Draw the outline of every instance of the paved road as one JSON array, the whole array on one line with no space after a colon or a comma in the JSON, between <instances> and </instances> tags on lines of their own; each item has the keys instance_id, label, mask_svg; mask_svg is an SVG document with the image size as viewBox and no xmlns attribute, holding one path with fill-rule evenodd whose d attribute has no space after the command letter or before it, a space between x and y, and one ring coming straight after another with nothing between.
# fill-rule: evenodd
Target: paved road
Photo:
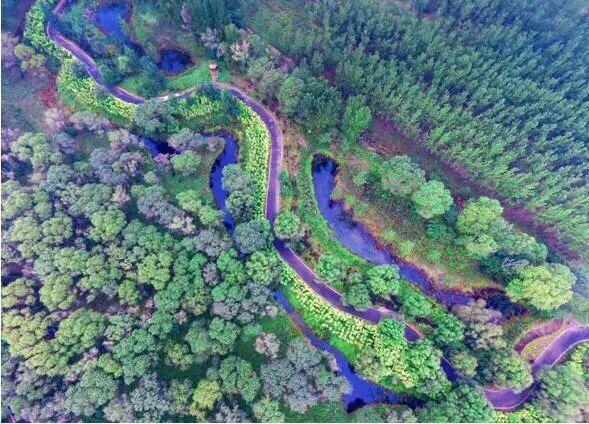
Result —
<instances>
[{"instance_id":1,"label":"paved road","mask_svg":"<svg viewBox=\"0 0 589 424\"><path fill-rule=\"evenodd\" d=\"M282 133L274 115L239 89L219 82L217 86L228 90L236 97L245 103L257 113L266 125L271 137L271 142L267 196L265 207L265 215L272 224L280 210L280 185L279 174L282 166L283 146L283 138ZM320 281L314 273L290 248L277 239L273 244L285 262L299 275L299 277L316 292L336 308L374 323L385 317L393 317L404 322L403 317L394 311L381 307L372 307L364 311L356 311L342 304L341 294L331 287ZM562 360L571 349L585 341L589 341L589 327L574 327L559 335L536 359L532 365L532 371L535 377L540 369L551 366ZM537 383L535 383L523 392L517 393L510 389L483 389L486 397L497 410L511 411L521 405L532 393ZM102 83L102 76L94 61L83 49L54 30L48 24L47 34L56 44L69 51L83 64L92 78L98 83ZM143 103L145 99L116 86L105 87L116 97L123 101L135 104ZM415 340L423 336L417 329L405 322L405 334L408 340ZM454 379L458 377L457 373L444 358L441 364L449 379ZM160 97L161 101L188 95L199 87L195 87L182 92ZM60 14L69 0L61 0L53 11Z\"/></svg>"}]
</instances>

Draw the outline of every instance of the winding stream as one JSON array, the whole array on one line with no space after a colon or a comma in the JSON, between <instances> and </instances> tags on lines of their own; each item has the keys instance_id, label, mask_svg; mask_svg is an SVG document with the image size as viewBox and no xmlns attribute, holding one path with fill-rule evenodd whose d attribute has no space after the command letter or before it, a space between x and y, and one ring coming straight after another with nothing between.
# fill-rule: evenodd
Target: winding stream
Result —
<instances>
[{"instance_id":1,"label":"winding stream","mask_svg":"<svg viewBox=\"0 0 589 424\"><path fill-rule=\"evenodd\" d=\"M124 44L131 44L131 41L123 29L122 23L128 15L129 11L126 5L114 3L102 6L92 13L92 22L103 32L108 35L113 39Z\"/></svg>"},{"instance_id":2,"label":"winding stream","mask_svg":"<svg viewBox=\"0 0 589 424\"><path fill-rule=\"evenodd\" d=\"M227 210L226 211L225 202L228 194L223 188L222 183L223 169L228 165L236 164L238 160L239 147L236 139L229 136L224 137L225 145L223 150L214 162L210 175L209 183L217 208L223 211L223 222L229 233L233 233L235 224L233 219Z\"/></svg>"},{"instance_id":3,"label":"winding stream","mask_svg":"<svg viewBox=\"0 0 589 424\"><path fill-rule=\"evenodd\" d=\"M466 304L470 301L480 298L486 299L489 306L502 312L506 319L525 312L525 308L510 301L505 294L495 289L487 289L475 294L459 293L450 289L436 287L424 272L416 266L403 260L397 256L388 248L382 247L378 241L362 223L355 221L353 215L345 211L343 202L332 200L332 193L336 185L335 178L338 171L338 165L334 160L326 156L318 154L313 158L312 171L315 198L322 215L325 219L337 239L353 253L373 264L392 264L398 266L400 276L420 288L427 295L433 297L440 303L449 308L455 304Z\"/></svg>"},{"instance_id":4,"label":"winding stream","mask_svg":"<svg viewBox=\"0 0 589 424\"><path fill-rule=\"evenodd\" d=\"M95 26L114 40L121 44L134 50L138 55L143 56L147 55L145 49L131 38L124 28L123 22L128 22L130 18L131 12L127 5L118 3L114 3L101 6L91 14L91 19ZM186 52L179 49L170 48L159 50L160 59L157 65L162 71L169 75L178 75L193 65L190 55Z\"/></svg>"},{"instance_id":5,"label":"winding stream","mask_svg":"<svg viewBox=\"0 0 589 424\"><path fill-rule=\"evenodd\" d=\"M400 260L392 254L391 250L380 247L376 240L364 225L354 220L352 216L344 210L343 202L332 201L331 195L335 187L335 176L337 172L337 165L335 161L323 155L316 155L313 160L312 171L315 197L322 215L328 223L337 239L352 252L373 264L393 264L398 266L400 275L405 279L416 285L428 294L435 296L437 300L447 306L458 303L465 304L473 298L467 295L446 293L434 290L430 282L424 273L416 267Z\"/></svg>"},{"instance_id":6,"label":"winding stream","mask_svg":"<svg viewBox=\"0 0 589 424\"><path fill-rule=\"evenodd\" d=\"M283 295L278 290L273 294L276 300L299 328L312 345L317 348L333 355L338 366L338 373L347 379L351 388L351 392L343 394L342 400L348 413L352 412L363 406L370 404L383 403L394 404L409 398L386 389L360 376L354 371L354 367L348 362L343 353L315 335L310 328L305 325L301 318Z\"/></svg>"},{"instance_id":7,"label":"winding stream","mask_svg":"<svg viewBox=\"0 0 589 424\"><path fill-rule=\"evenodd\" d=\"M314 347L332 354L336 360L339 369L338 373L347 379L351 388L350 393L343 394L342 400L348 413L368 404L381 403L398 403L399 395L384 388L356 374L353 367L345 357L343 353L315 335L311 329L307 327L283 294L276 290L274 297L288 315ZM228 165L237 164L239 148L236 138L224 136L225 145L223 150L214 162L210 175L210 185L217 207L224 212L223 221L228 231L232 233L235 225L234 221L225 207L225 201L228 194L222 187L222 177L223 169Z\"/></svg>"},{"instance_id":8,"label":"winding stream","mask_svg":"<svg viewBox=\"0 0 589 424\"><path fill-rule=\"evenodd\" d=\"M186 52L178 49L161 49L160 54L161 58L159 64L158 62L158 67L167 74L172 75L176 75L180 74L193 65L190 55Z\"/></svg>"}]
</instances>

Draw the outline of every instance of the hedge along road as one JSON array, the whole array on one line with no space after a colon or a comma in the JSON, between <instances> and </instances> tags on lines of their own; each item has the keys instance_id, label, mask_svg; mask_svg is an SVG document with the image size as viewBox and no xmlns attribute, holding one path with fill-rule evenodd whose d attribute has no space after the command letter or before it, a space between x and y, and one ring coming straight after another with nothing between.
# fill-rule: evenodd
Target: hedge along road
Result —
<instances>
[{"instance_id":1,"label":"hedge along road","mask_svg":"<svg viewBox=\"0 0 589 424\"><path fill-rule=\"evenodd\" d=\"M297 274L302 280L324 299L340 310L376 324L384 317L392 317L405 323L405 335L408 340L417 340L423 335L414 327L404 321L403 317L396 312L383 307L371 307L364 311L357 311L344 305L339 292L319 280L313 271L288 246L276 239L273 244L281 257ZM216 82L215 87L225 89L256 112L267 127L271 138L267 193L265 207L265 216L273 225L280 208L280 189L279 174L282 166L283 146L282 132L273 114L236 87ZM532 372L535 378L542 368L552 366L562 360L570 350L582 342L589 341L589 327L573 327L562 333L539 354L532 365ZM68 51L85 66L86 70L95 82L102 85L102 76L93 59L78 45L57 32L48 22L46 31L49 38L59 46ZM538 383L536 382L524 391L517 393L510 389L483 389L485 395L494 408L505 411L515 410L531 395ZM117 86L106 86L110 93L117 98L127 103L140 104L146 99ZM163 101L186 96L197 90L198 86L179 92L156 98ZM444 357L441 364L449 379L454 380L459 376L451 365ZM60 0L54 9L55 14L61 14L70 0Z\"/></svg>"}]
</instances>

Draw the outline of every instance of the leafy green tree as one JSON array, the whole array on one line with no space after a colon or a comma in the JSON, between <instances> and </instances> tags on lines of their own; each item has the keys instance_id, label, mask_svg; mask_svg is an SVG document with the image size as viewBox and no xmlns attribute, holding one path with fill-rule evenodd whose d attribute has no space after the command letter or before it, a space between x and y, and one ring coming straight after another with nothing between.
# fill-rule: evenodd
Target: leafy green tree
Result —
<instances>
[{"instance_id":1,"label":"leafy green tree","mask_svg":"<svg viewBox=\"0 0 589 424\"><path fill-rule=\"evenodd\" d=\"M94 293L100 290L105 290L114 289L115 285L122 275L119 265L115 258L107 256L97 245L89 255L85 263L86 267L85 274L78 282L78 286Z\"/></svg>"},{"instance_id":2,"label":"leafy green tree","mask_svg":"<svg viewBox=\"0 0 589 424\"><path fill-rule=\"evenodd\" d=\"M411 343L409 348L406 353L406 360L410 371L414 377L420 390L427 394L431 397L435 397L447 389L448 382L443 372L439 366L442 352L434 347L430 341L426 339L420 339Z\"/></svg>"},{"instance_id":3,"label":"leafy green tree","mask_svg":"<svg viewBox=\"0 0 589 424\"><path fill-rule=\"evenodd\" d=\"M172 104L169 102L162 101L155 99L150 99L135 107L133 119L136 125L149 136L156 137L175 128L177 122L173 115L174 111Z\"/></svg>"},{"instance_id":4,"label":"leafy green tree","mask_svg":"<svg viewBox=\"0 0 589 424\"><path fill-rule=\"evenodd\" d=\"M80 308L64 319L60 323L54 339L50 343L65 356L72 356L81 353L87 349L91 348L96 343L96 339L104 332L105 326L105 319L103 314L99 312L86 309Z\"/></svg>"},{"instance_id":5,"label":"leafy green tree","mask_svg":"<svg viewBox=\"0 0 589 424\"><path fill-rule=\"evenodd\" d=\"M73 233L73 222L69 216L62 214L57 214L52 218L48 219L41 224L41 230L43 234L43 241L48 244L60 244L71 237Z\"/></svg>"},{"instance_id":6,"label":"leafy green tree","mask_svg":"<svg viewBox=\"0 0 589 424\"><path fill-rule=\"evenodd\" d=\"M117 381L110 375L97 368L91 368L82 375L80 380L76 385L69 388L66 392L64 406L75 415L91 416L101 407L106 404L116 396L118 385Z\"/></svg>"},{"instance_id":7,"label":"leafy green tree","mask_svg":"<svg viewBox=\"0 0 589 424\"><path fill-rule=\"evenodd\" d=\"M350 146L357 141L359 134L369 126L372 121L372 114L369 107L364 105L364 98L356 96L349 99L346 108L342 122L342 129L346 141L346 145Z\"/></svg>"},{"instance_id":8,"label":"leafy green tree","mask_svg":"<svg viewBox=\"0 0 589 424\"><path fill-rule=\"evenodd\" d=\"M215 309L215 314L227 319L234 318L239 311L240 303L244 301L246 297L246 290L235 282L228 281L224 281L216 286L211 292Z\"/></svg>"},{"instance_id":9,"label":"leafy green tree","mask_svg":"<svg viewBox=\"0 0 589 424\"><path fill-rule=\"evenodd\" d=\"M203 206L203 202L200 194L195 189L191 189L180 192L176 195L176 199L180 207L184 210L192 213L197 214Z\"/></svg>"},{"instance_id":10,"label":"leafy green tree","mask_svg":"<svg viewBox=\"0 0 589 424\"><path fill-rule=\"evenodd\" d=\"M412 199L418 214L427 220L442 215L448 211L453 202L453 200L449 190L445 188L444 183L434 180L433 180L421 185L417 191L412 194Z\"/></svg>"},{"instance_id":11,"label":"leafy green tree","mask_svg":"<svg viewBox=\"0 0 589 424\"><path fill-rule=\"evenodd\" d=\"M16 219L8 231L7 237L9 241L16 242L39 241L43 236L41 230L41 228L38 223L33 217L25 216Z\"/></svg>"},{"instance_id":12,"label":"leafy green tree","mask_svg":"<svg viewBox=\"0 0 589 424\"><path fill-rule=\"evenodd\" d=\"M441 401L428 401L423 407L418 409L417 414L420 422L493 422L494 413L493 409L479 388L461 384L448 393Z\"/></svg>"},{"instance_id":13,"label":"leafy green tree","mask_svg":"<svg viewBox=\"0 0 589 424\"><path fill-rule=\"evenodd\" d=\"M295 214L290 211L285 211L278 215L274 224L274 231L277 237L283 241L296 242L300 240L303 236L304 232L301 226L300 218Z\"/></svg>"},{"instance_id":14,"label":"leafy green tree","mask_svg":"<svg viewBox=\"0 0 589 424\"><path fill-rule=\"evenodd\" d=\"M273 400L270 397L266 396L254 404L252 408L255 418L260 422L264 422L281 423L285 421L285 417L284 413L280 409L280 402Z\"/></svg>"},{"instance_id":15,"label":"leafy green tree","mask_svg":"<svg viewBox=\"0 0 589 424\"><path fill-rule=\"evenodd\" d=\"M558 365L544 373L541 378L539 387L533 396L533 405L545 414L551 417L558 422L583 422L583 410L589 403L589 390L580 375L570 366L566 365Z\"/></svg>"},{"instance_id":16,"label":"leafy green tree","mask_svg":"<svg viewBox=\"0 0 589 424\"><path fill-rule=\"evenodd\" d=\"M476 371L478 363L477 358L469 353L468 351L457 351L450 356L450 361L456 370L461 374L466 377L473 377L476 375Z\"/></svg>"},{"instance_id":17,"label":"leafy green tree","mask_svg":"<svg viewBox=\"0 0 589 424\"><path fill-rule=\"evenodd\" d=\"M173 258L171 253L167 251L163 251L158 254L150 254L144 257L137 267L137 277L139 282L145 283L153 285L156 290L162 290L171 277L170 268L173 262Z\"/></svg>"},{"instance_id":18,"label":"leafy green tree","mask_svg":"<svg viewBox=\"0 0 589 424\"><path fill-rule=\"evenodd\" d=\"M501 217L503 210L499 202L495 199L490 199L486 197L481 197L477 199L469 201L458 217L456 225L458 232L465 234L479 234L487 232L492 224Z\"/></svg>"},{"instance_id":19,"label":"leafy green tree","mask_svg":"<svg viewBox=\"0 0 589 424\"><path fill-rule=\"evenodd\" d=\"M123 81L124 77L123 73L119 69L115 64L103 63L98 65L98 70L100 71L103 82L108 85L118 85ZM149 95L154 95L152 87L146 85L139 81L139 85L146 90ZM99 94L99 90L95 90L92 94Z\"/></svg>"},{"instance_id":20,"label":"leafy green tree","mask_svg":"<svg viewBox=\"0 0 589 424\"><path fill-rule=\"evenodd\" d=\"M67 188L68 184L72 179L74 175L74 170L68 165L63 164L59 165L53 165L49 166L45 179L42 185L44 189L53 194L60 194Z\"/></svg>"},{"instance_id":21,"label":"leafy green tree","mask_svg":"<svg viewBox=\"0 0 589 424\"><path fill-rule=\"evenodd\" d=\"M91 217L92 228L90 234L92 238L98 241L104 241L106 242L114 240L120 233L126 224L125 213L113 206L109 206L109 208L105 210L95 212Z\"/></svg>"},{"instance_id":22,"label":"leafy green tree","mask_svg":"<svg viewBox=\"0 0 589 424\"><path fill-rule=\"evenodd\" d=\"M121 302L126 303L133 305L137 304L140 298L140 294L134 281L126 279L118 286L117 293Z\"/></svg>"},{"instance_id":23,"label":"leafy green tree","mask_svg":"<svg viewBox=\"0 0 589 424\"><path fill-rule=\"evenodd\" d=\"M45 137L42 133L25 133L11 144L10 148L13 154L20 160L26 163L30 163L34 170L44 170L51 164L58 164L61 162L62 158L60 153L53 150Z\"/></svg>"},{"instance_id":24,"label":"leafy green tree","mask_svg":"<svg viewBox=\"0 0 589 424\"><path fill-rule=\"evenodd\" d=\"M419 291L413 289L410 287L403 290L399 297L402 303L402 307L401 310L403 314L413 318L424 317L428 317L431 315L432 307L430 299Z\"/></svg>"},{"instance_id":25,"label":"leafy green tree","mask_svg":"<svg viewBox=\"0 0 589 424\"><path fill-rule=\"evenodd\" d=\"M249 176L242 168L239 164L232 164L224 167L223 171L222 184L224 190L230 193L237 191L249 191L252 186L252 182Z\"/></svg>"},{"instance_id":26,"label":"leafy green tree","mask_svg":"<svg viewBox=\"0 0 589 424\"><path fill-rule=\"evenodd\" d=\"M346 292L345 296L345 300L346 304L350 305L355 309L360 311L368 309L372 304L370 296L370 292L368 288L365 284L361 283L357 283L349 286Z\"/></svg>"},{"instance_id":27,"label":"leafy green tree","mask_svg":"<svg viewBox=\"0 0 589 424\"><path fill-rule=\"evenodd\" d=\"M417 423L418 420L414 412L410 407L406 406L398 405L391 408L386 416L383 421L390 423Z\"/></svg>"},{"instance_id":28,"label":"leafy green tree","mask_svg":"<svg viewBox=\"0 0 589 424\"><path fill-rule=\"evenodd\" d=\"M242 284L245 280L246 275L243 262L239 260L238 253L233 249L221 253L216 262L217 269L221 274L225 282L232 283L237 283Z\"/></svg>"},{"instance_id":29,"label":"leafy green tree","mask_svg":"<svg viewBox=\"0 0 589 424\"><path fill-rule=\"evenodd\" d=\"M249 362L235 356L228 356L221 364L219 370L219 377L221 381L221 388L224 393L231 395L240 395L247 404L251 403L256 397L260 387L260 381L256 373Z\"/></svg>"},{"instance_id":30,"label":"leafy green tree","mask_svg":"<svg viewBox=\"0 0 589 424\"><path fill-rule=\"evenodd\" d=\"M477 198L479 199L469 201L457 218L456 227L460 236L457 242L463 245L466 249L473 257L481 259L487 257L498 250L500 246L494 238L491 231L492 225L501 219L503 209L497 200L484 197Z\"/></svg>"},{"instance_id":31,"label":"leafy green tree","mask_svg":"<svg viewBox=\"0 0 589 424\"><path fill-rule=\"evenodd\" d=\"M282 260L272 251L258 251L253 253L247 261L245 269L248 277L257 284L267 286L275 283L280 275L282 268Z\"/></svg>"},{"instance_id":32,"label":"leafy green tree","mask_svg":"<svg viewBox=\"0 0 589 424\"><path fill-rule=\"evenodd\" d=\"M73 303L76 297L72 290L74 283L73 279L68 275L62 275L50 274L44 278L43 285L39 291L41 302L51 311L60 309L63 310L67 310Z\"/></svg>"},{"instance_id":33,"label":"leafy green tree","mask_svg":"<svg viewBox=\"0 0 589 424\"><path fill-rule=\"evenodd\" d=\"M346 275L346 271L342 263L338 257L334 255L329 254L325 254L320 257L316 270L320 278L328 283L333 284L343 279Z\"/></svg>"},{"instance_id":34,"label":"leafy green tree","mask_svg":"<svg viewBox=\"0 0 589 424\"><path fill-rule=\"evenodd\" d=\"M288 78L284 79L281 85L277 96L282 110L290 116L295 116L299 110L299 105L302 101L302 95L305 83L302 77L300 70L296 70L296 72L291 73Z\"/></svg>"},{"instance_id":35,"label":"leafy green tree","mask_svg":"<svg viewBox=\"0 0 589 424\"><path fill-rule=\"evenodd\" d=\"M18 60L22 71L34 75L39 75L43 72L45 63L45 57L41 54L36 53L34 49L24 44L17 44L14 49L14 55Z\"/></svg>"},{"instance_id":36,"label":"leafy green tree","mask_svg":"<svg viewBox=\"0 0 589 424\"><path fill-rule=\"evenodd\" d=\"M445 312L436 313L435 326L432 334L432 338L435 342L437 346L446 347L458 347L464 336L464 325L458 318L451 314Z\"/></svg>"},{"instance_id":37,"label":"leafy green tree","mask_svg":"<svg viewBox=\"0 0 589 424\"><path fill-rule=\"evenodd\" d=\"M174 317L171 310L168 310L167 304L166 307L160 308L154 312L151 316L148 321L148 325L147 330L155 336L162 338L166 336L173 330L174 322ZM176 309L175 305L173 308Z\"/></svg>"},{"instance_id":38,"label":"leafy green tree","mask_svg":"<svg viewBox=\"0 0 589 424\"><path fill-rule=\"evenodd\" d=\"M221 218L223 214L221 211L209 205L203 205L198 212L198 216L201 223L204 227L209 228L219 226L221 222Z\"/></svg>"},{"instance_id":39,"label":"leafy green tree","mask_svg":"<svg viewBox=\"0 0 589 424\"><path fill-rule=\"evenodd\" d=\"M171 409L172 413L181 414L186 414L190 401L192 395L194 391L194 386L190 379L179 380L175 379L170 382L169 392L171 400Z\"/></svg>"},{"instance_id":40,"label":"leafy green tree","mask_svg":"<svg viewBox=\"0 0 589 424\"><path fill-rule=\"evenodd\" d=\"M350 414L348 421L356 423L371 423L394 422L405 422L403 421L386 421L389 417L384 414L385 410L382 405L376 404L370 404L356 410Z\"/></svg>"},{"instance_id":41,"label":"leafy green tree","mask_svg":"<svg viewBox=\"0 0 589 424\"><path fill-rule=\"evenodd\" d=\"M115 360L110 352L100 355L96 364L98 368L99 368L111 375L116 379L118 379L122 376L123 370L121 365Z\"/></svg>"},{"instance_id":42,"label":"leafy green tree","mask_svg":"<svg viewBox=\"0 0 589 424\"><path fill-rule=\"evenodd\" d=\"M74 198L68 201L68 213L72 216L84 216L89 218L96 212L104 208L110 201L112 197L112 188L104 184L98 184L90 183L74 189Z\"/></svg>"},{"instance_id":43,"label":"leafy green tree","mask_svg":"<svg viewBox=\"0 0 589 424\"><path fill-rule=\"evenodd\" d=\"M10 193L5 199L2 203L2 207L3 219L13 219L21 215L25 212L33 207L33 200L31 194L19 190L15 190Z\"/></svg>"},{"instance_id":44,"label":"leafy green tree","mask_svg":"<svg viewBox=\"0 0 589 424\"><path fill-rule=\"evenodd\" d=\"M369 126L372 120L372 114L369 107L364 105L364 99L356 96L349 99L343 116L342 125L342 129L347 145L350 145L357 141L358 135Z\"/></svg>"},{"instance_id":45,"label":"leafy green tree","mask_svg":"<svg viewBox=\"0 0 589 424\"><path fill-rule=\"evenodd\" d=\"M231 349L239 333L238 327L233 322L226 321L218 317L214 317L209 326L209 335L211 342L211 352L223 355L227 354Z\"/></svg>"},{"instance_id":46,"label":"leafy green tree","mask_svg":"<svg viewBox=\"0 0 589 424\"><path fill-rule=\"evenodd\" d=\"M27 360L27 366L32 369L38 367L37 374L44 375L55 370L54 374L58 374L63 371L59 367L61 366L61 362L53 366L50 363L47 367L44 361L47 360L48 346L44 339L47 333L47 329L51 323L44 314L36 314L27 319L18 310L12 309L3 311L2 329L3 337L9 344L9 351L12 356L17 356L21 355L29 357L34 354L38 354L41 357L39 361L35 358L31 358ZM29 310L24 308L23 313Z\"/></svg>"},{"instance_id":47,"label":"leafy green tree","mask_svg":"<svg viewBox=\"0 0 589 424\"><path fill-rule=\"evenodd\" d=\"M191 151L187 151L181 154L174 155L171 160L172 166L175 172L187 177L195 174L198 172L201 161L200 156L196 153Z\"/></svg>"},{"instance_id":48,"label":"leafy green tree","mask_svg":"<svg viewBox=\"0 0 589 424\"><path fill-rule=\"evenodd\" d=\"M207 331L199 321L195 321L185 335L184 340L187 342L194 357L194 362L198 364L204 363L209 357L211 353L211 341Z\"/></svg>"},{"instance_id":49,"label":"leafy green tree","mask_svg":"<svg viewBox=\"0 0 589 424\"><path fill-rule=\"evenodd\" d=\"M149 354L154 352L157 346L154 336L147 330L142 328L132 330L129 335L122 338L118 344L113 348L113 358L122 364L124 379L126 384L130 384L140 377L146 374L152 364Z\"/></svg>"},{"instance_id":50,"label":"leafy green tree","mask_svg":"<svg viewBox=\"0 0 589 424\"><path fill-rule=\"evenodd\" d=\"M89 254L87 251L73 247L64 247L66 248L55 249L53 256L52 263L56 270L61 273L65 273L73 277L77 277L88 273L87 263L89 258ZM35 271L39 272L37 267Z\"/></svg>"},{"instance_id":51,"label":"leafy green tree","mask_svg":"<svg viewBox=\"0 0 589 424\"><path fill-rule=\"evenodd\" d=\"M341 96L335 88L330 86L323 77L318 78L312 76L305 70L297 68L284 80L278 93L278 98L282 110L293 118L297 122L314 131L322 132L334 127L337 124L342 104Z\"/></svg>"},{"instance_id":52,"label":"leafy green tree","mask_svg":"<svg viewBox=\"0 0 589 424\"><path fill-rule=\"evenodd\" d=\"M168 140L169 145L175 149L181 152L192 149L196 149L205 144L202 135L196 133L190 129L185 127L176 133L171 136Z\"/></svg>"},{"instance_id":53,"label":"leafy green tree","mask_svg":"<svg viewBox=\"0 0 589 424\"><path fill-rule=\"evenodd\" d=\"M189 351L189 346L185 344L181 343L169 343L166 349L166 356L165 361L168 366L184 371L191 367L193 362L193 358Z\"/></svg>"},{"instance_id":54,"label":"leafy green tree","mask_svg":"<svg viewBox=\"0 0 589 424\"><path fill-rule=\"evenodd\" d=\"M214 406L222 397L220 384L213 380L200 380L192 396L193 401L189 408L191 414L202 420L206 411L212 410Z\"/></svg>"},{"instance_id":55,"label":"leafy green tree","mask_svg":"<svg viewBox=\"0 0 589 424\"><path fill-rule=\"evenodd\" d=\"M257 90L264 98L269 99L275 98L278 91L284 78L283 74L275 65L272 60L264 56L252 61L249 65L248 70L248 74L257 81Z\"/></svg>"},{"instance_id":56,"label":"leafy green tree","mask_svg":"<svg viewBox=\"0 0 589 424\"><path fill-rule=\"evenodd\" d=\"M491 231L495 239L500 246L500 253L511 258L524 259L535 264L540 264L546 261L548 251L545 245L539 242L532 236L514 228L513 224L509 223L506 220L502 219L495 222L491 225Z\"/></svg>"},{"instance_id":57,"label":"leafy green tree","mask_svg":"<svg viewBox=\"0 0 589 424\"><path fill-rule=\"evenodd\" d=\"M545 264L538 266L529 266L518 269L516 276L508 285L506 290L511 299L515 301L523 301L540 310L553 310L566 303L572 298L572 287L576 280L576 278L569 268L564 265L558 264Z\"/></svg>"},{"instance_id":58,"label":"leafy green tree","mask_svg":"<svg viewBox=\"0 0 589 424\"><path fill-rule=\"evenodd\" d=\"M270 225L268 221L264 219L253 219L253 220L237 225L235 229L234 238L237 245L240 251L245 254L250 254L267 248L271 244L271 239Z\"/></svg>"},{"instance_id":59,"label":"leafy green tree","mask_svg":"<svg viewBox=\"0 0 589 424\"><path fill-rule=\"evenodd\" d=\"M391 294L394 295L398 293L401 278L399 274L399 269L396 265L382 264L370 268L366 273L366 282L372 294L386 299L390 299Z\"/></svg>"},{"instance_id":60,"label":"leafy green tree","mask_svg":"<svg viewBox=\"0 0 589 424\"><path fill-rule=\"evenodd\" d=\"M223 170L223 187L229 194L225 202L226 209L236 221L242 221L252 218L253 211L256 203L253 184L248 174L244 172L240 165L228 165Z\"/></svg>"},{"instance_id":61,"label":"leafy green tree","mask_svg":"<svg viewBox=\"0 0 589 424\"><path fill-rule=\"evenodd\" d=\"M256 203L253 187L249 191L241 190L235 191L229 194L225 201L225 207L233 219L239 221L243 221L251 219Z\"/></svg>"},{"instance_id":62,"label":"leafy green tree","mask_svg":"<svg viewBox=\"0 0 589 424\"><path fill-rule=\"evenodd\" d=\"M230 0L222 0L218 1L212 0L194 0L185 4L190 17L190 25L196 33L200 33L209 28L221 30L228 23L231 15L229 8L231 4ZM174 9L180 6L172 1L165 6L175 17Z\"/></svg>"},{"instance_id":63,"label":"leafy green tree","mask_svg":"<svg viewBox=\"0 0 589 424\"><path fill-rule=\"evenodd\" d=\"M457 239L457 243L461 244L472 257L476 259L485 259L498 250L499 246L493 237L487 234L478 234L476 235L465 235L461 236Z\"/></svg>"},{"instance_id":64,"label":"leafy green tree","mask_svg":"<svg viewBox=\"0 0 589 424\"><path fill-rule=\"evenodd\" d=\"M32 279L18 278L3 287L1 301L3 310L7 310L16 306L20 307L31 306L36 302L35 288L39 285Z\"/></svg>"},{"instance_id":65,"label":"leafy green tree","mask_svg":"<svg viewBox=\"0 0 589 424\"><path fill-rule=\"evenodd\" d=\"M502 349L496 350L486 351L486 355L479 357L477 373L483 379L486 384L492 384L499 388L512 388L514 391L519 392L530 386L533 382L530 365L520 356L508 350Z\"/></svg>"},{"instance_id":66,"label":"leafy green tree","mask_svg":"<svg viewBox=\"0 0 589 424\"><path fill-rule=\"evenodd\" d=\"M121 341L125 337L127 337L133 328L136 323L136 318L129 314L124 314L122 313L109 316L108 319L107 326L105 330L105 336L108 340L113 342L117 342Z\"/></svg>"},{"instance_id":67,"label":"leafy green tree","mask_svg":"<svg viewBox=\"0 0 589 424\"><path fill-rule=\"evenodd\" d=\"M404 324L400 321L396 319L387 317L380 320L378 324L378 331L381 336L382 340L388 345L393 346L406 345L407 343L405 336L405 328Z\"/></svg>"},{"instance_id":68,"label":"leafy green tree","mask_svg":"<svg viewBox=\"0 0 589 424\"><path fill-rule=\"evenodd\" d=\"M383 163L381 179L382 189L393 194L403 196L409 196L425 183L425 172L407 156L395 156Z\"/></svg>"},{"instance_id":69,"label":"leafy green tree","mask_svg":"<svg viewBox=\"0 0 589 424\"><path fill-rule=\"evenodd\" d=\"M502 316L500 312L486 307L486 302L482 299L470 302L466 305L454 305L452 311L465 325L465 343L471 348L477 350L487 350L492 348L497 349L505 347L505 342L503 338L503 329L500 324Z\"/></svg>"}]
</instances>

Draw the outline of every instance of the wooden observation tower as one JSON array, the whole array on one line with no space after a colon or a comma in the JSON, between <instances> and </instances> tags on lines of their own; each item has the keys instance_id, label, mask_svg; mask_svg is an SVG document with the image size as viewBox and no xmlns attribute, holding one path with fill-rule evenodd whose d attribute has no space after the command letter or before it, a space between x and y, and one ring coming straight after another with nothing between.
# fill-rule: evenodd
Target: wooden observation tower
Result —
<instances>
[{"instance_id":1,"label":"wooden observation tower","mask_svg":"<svg viewBox=\"0 0 589 424\"><path fill-rule=\"evenodd\" d=\"M218 66L216 62L210 62L209 65L208 65L211 77L211 81L213 84L217 82L218 75L219 71Z\"/></svg>"}]
</instances>

